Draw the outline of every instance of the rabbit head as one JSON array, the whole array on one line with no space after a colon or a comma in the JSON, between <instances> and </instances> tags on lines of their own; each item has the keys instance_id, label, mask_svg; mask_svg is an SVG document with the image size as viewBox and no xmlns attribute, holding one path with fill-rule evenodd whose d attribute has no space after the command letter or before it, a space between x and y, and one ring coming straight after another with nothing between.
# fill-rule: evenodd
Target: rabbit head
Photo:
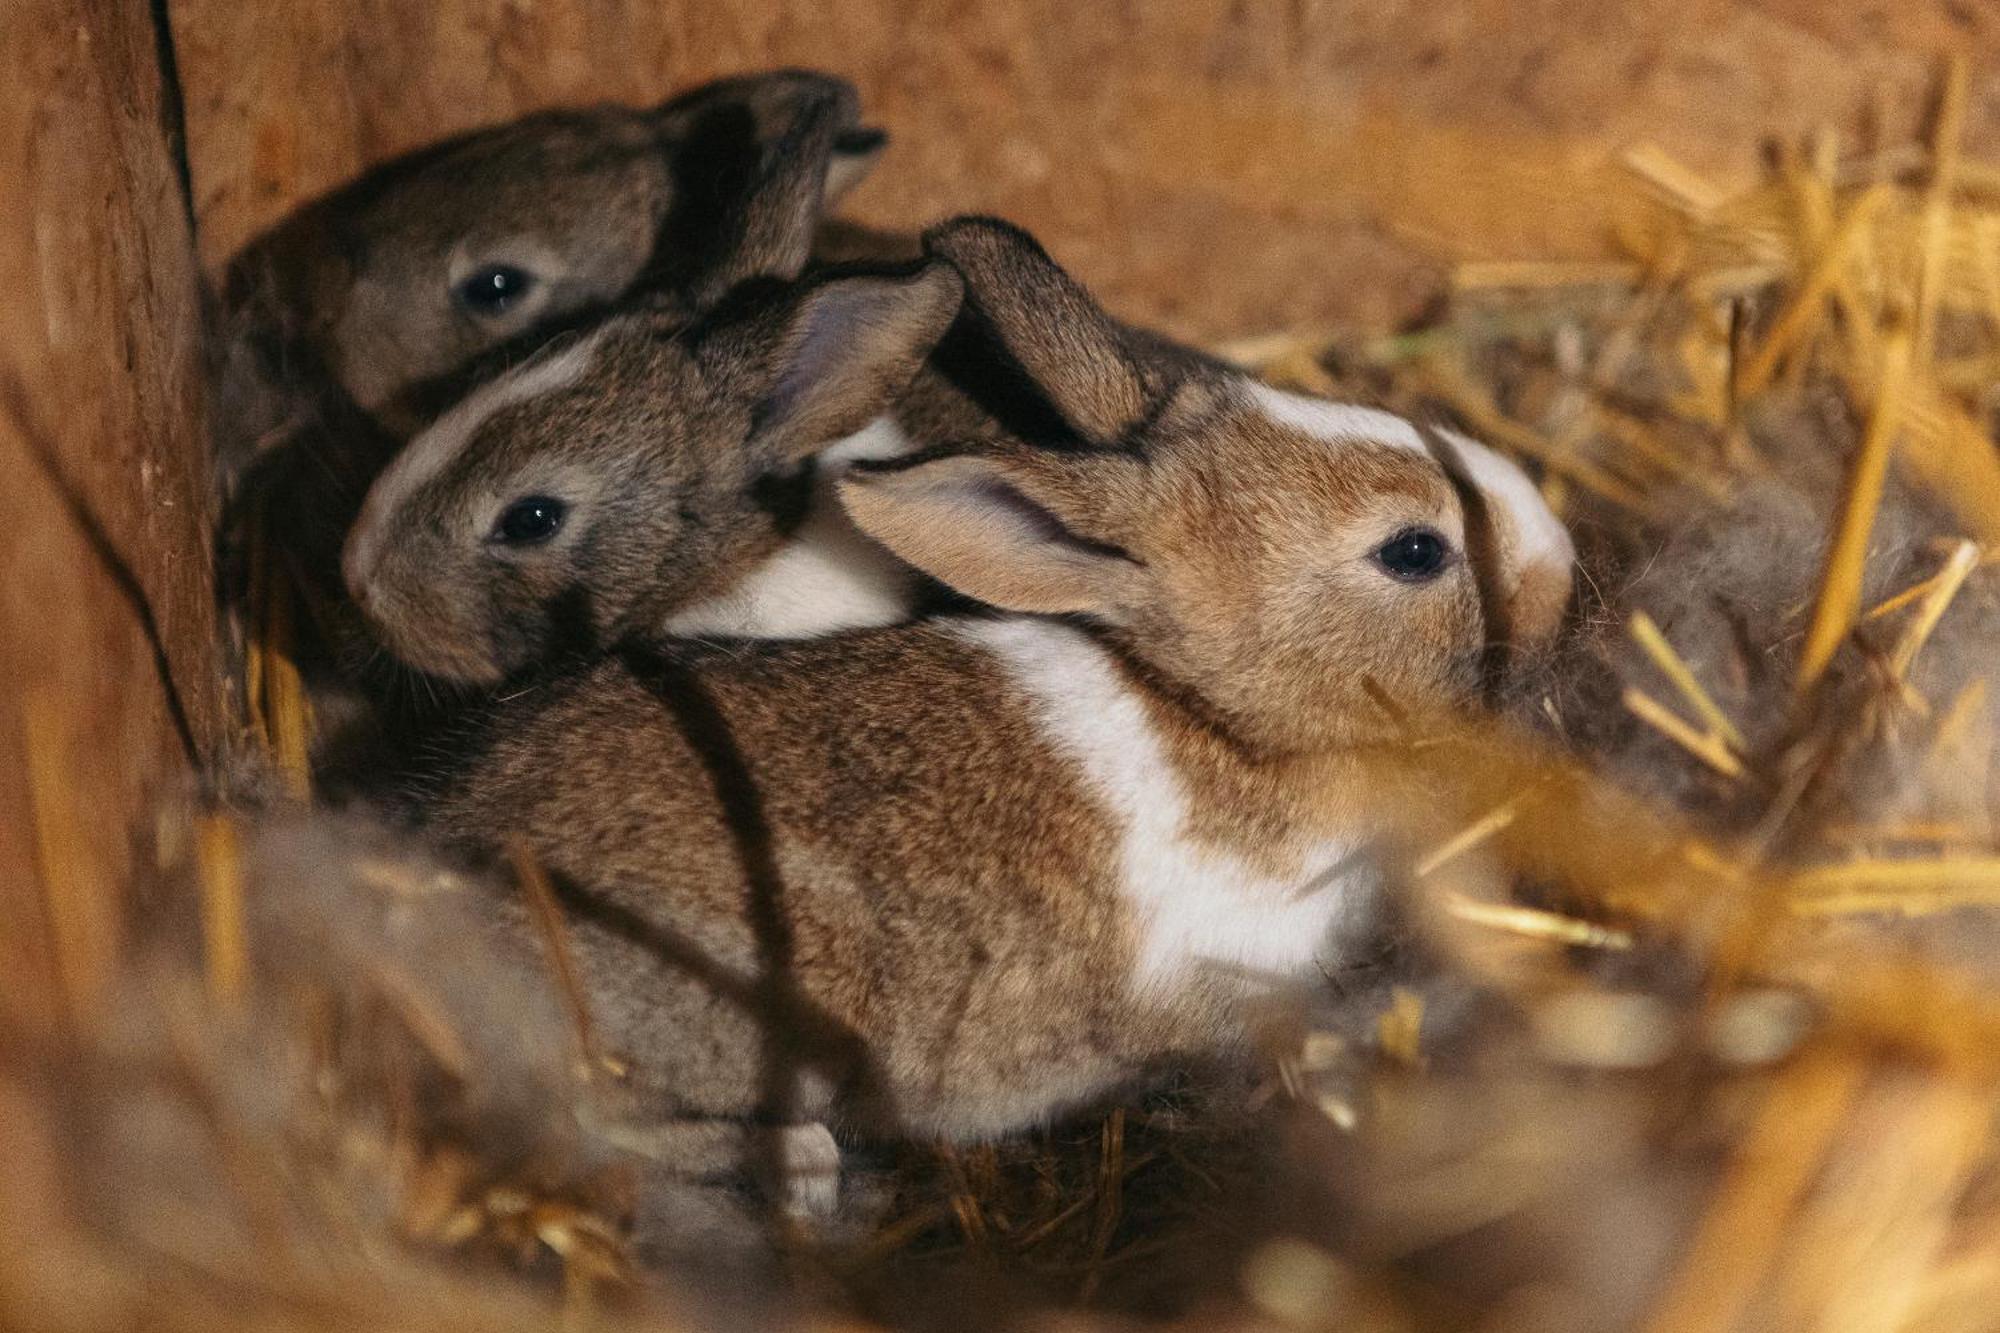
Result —
<instances>
[{"instance_id":1,"label":"rabbit head","mask_svg":"<svg viewBox=\"0 0 2000 1333\"><path fill-rule=\"evenodd\" d=\"M651 110L609 106L541 112L415 152L314 204L247 250L231 268L231 300L280 341L288 359L320 374L389 428L407 434L464 390L463 372L482 358L599 310L639 287L683 313L701 308L742 277L741 255L771 243L786 209L769 207L770 182L801 178L814 195L834 198L864 177L885 143L882 132L859 125L857 94L844 80L806 71L782 71L707 84ZM812 241L810 231L785 237L788 277L803 268Z\"/></svg>"},{"instance_id":2,"label":"rabbit head","mask_svg":"<svg viewBox=\"0 0 2000 1333\"><path fill-rule=\"evenodd\" d=\"M374 484L346 544L342 568L349 593L393 653L422 671L466 682L490 682L568 649L589 649L658 625L672 611L720 591L771 553L806 516L814 456L888 409L956 314L961 286L952 267L934 260L904 271L836 274L796 286L748 290L690 327L646 313L618 317L557 346L474 393L412 442Z\"/></svg>"},{"instance_id":3,"label":"rabbit head","mask_svg":"<svg viewBox=\"0 0 2000 1333\"><path fill-rule=\"evenodd\" d=\"M1120 328L1025 233L994 221L962 220L930 234L926 247L966 279L965 318L938 361L1010 426L1016 441L859 466L842 484L842 497L858 526L900 558L965 595L1007 611L1079 618L1096 627L1147 680L1204 706L1229 733L1266 747L1308 746L1334 739L1358 720L1381 720L1382 697L1419 707L1452 704L1477 690L1486 647L1497 639L1526 649L1554 634L1569 596L1573 547L1520 469L1470 439L1421 430L1392 414L1279 392L1219 365Z\"/></svg>"}]
</instances>

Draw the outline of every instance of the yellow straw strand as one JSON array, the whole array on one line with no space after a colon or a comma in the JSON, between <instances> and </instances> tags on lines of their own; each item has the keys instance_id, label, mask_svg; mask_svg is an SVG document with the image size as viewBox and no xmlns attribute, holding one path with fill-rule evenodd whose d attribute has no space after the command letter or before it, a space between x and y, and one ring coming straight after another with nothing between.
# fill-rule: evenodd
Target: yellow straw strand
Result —
<instances>
[{"instance_id":1,"label":"yellow straw strand","mask_svg":"<svg viewBox=\"0 0 2000 1333\"><path fill-rule=\"evenodd\" d=\"M1686 702L1710 729L1739 751L1748 748L1742 733L1699 682L1686 662L1671 645L1655 623L1644 611L1634 613L1629 625L1631 635Z\"/></svg>"},{"instance_id":2,"label":"yellow straw strand","mask_svg":"<svg viewBox=\"0 0 2000 1333\"><path fill-rule=\"evenodd\" d=\"M1763 345L1750 357L1739 373L1737 393L1740 398L1752 396L1767 386L1784 356L1803 338L1821 312L1822 305L1839 282L1859 243L1891 196L1887 187L1874 187L1856 200L1790 303L1775 322Z\"/></svg>"},{"instance_id":3,"label":"yellow straw strand","mask_svg":"<svg viewBox=\"0 0 2000 1333\"><path fill-rule=\"evenodd\" d=\"M1650 1333L1697 1333L1734 1327L1777 1256L1790 1217L1830 1149L1857 1090L1862 1070L1858 1062L1823 1056L1795 1066L1766 1098L1690 1245L1674 1283L1647 1327Z\"/></svg>"},{"instance_id":4,"label":"yellow straw strand","mask_svg":"<svg viewBox=\"0 0 2000 1333\"><path fill-rule=\"evenodd\" d=\"M1797 688L1801 696L1817 685L1859 615L1868 543L1881 501L1891 450L1900 421L1911 352L1908 334L1900 329L1887 337L1878 392L1862 443L1852 464L1834 537L1830 546L1798 670Z\"/></svg>"},{"instance_id":5,"label":"yellow straw strand","mask_svg":"<svg viewBox=\"0 0 2000 1333\"><path fill-rule=\"evenodd\" d=\"M1619 951L1629 950L1634 943L1630 932L1553 912L1512 904L1487 903L1455 893L1443 898L1446 913L1466 922L1523 936L1562 944Z\"/></svg>"},{"instance_id":6,"label":"yellow straw strand","mask_svg":"<svg viewBox=\"0 0 2000 1333\"><path fill-rule=\"evenodd\" d=\"M1700 732L1650 696L1635 688L1628 688L1623 695L1624 706L1636 716L1708 766L1724 776L1734 779L1743 776L1743 763L1728 747L1720 736Z\"/></svg>"},{"instance_id":7,"label":"yellow straw strand","mask_svg":"<svg viewBox=\"0 0 2000 1333\"><path fill-rule=\"evenodd\" d=\"M210 998L219 1008L239 1010L247 990L248 952L243 872L237 823L229 814L213 814L202 817L197 830L196 856L200 891L204 970Z\"/></svg>"},{"instance_id":8,"label":"yellow straw strand","mask_svg":"<svg viewBox=\"0 0 2000 1333\"><path fill-rule=\"evenodd\" d=\"M1510 803L1496 808L1439 846L1417 863L1413 872L1420 878L1428 877L1444 866L1482 844L1514 822L1518 813L1517 808Z\"/></svg>"},{"instance_id":9,"label":"yellow straw strand","mask_svg":"<svg viewBox=\"0 0 2000 1333\"><path fill-rule=\"evenodd\" d=\"M1951 214L1952 197L1961 141L1966 96L1967 66L1963 57L1954 53L1946 59L1932 150L1931 177L1924 201L1916 298L1914 361L1918 366L1928 366L1933 353L1939 293L1947 250L1946 233Z\"/></svg>"},{"instance_id":10,"label":"yellow straw strand","mask_svg":"<svg viewBox=\"0 0 2000 1333\"><path fill-rule=\"evenodd\" d=\"M1905 628L1891 654L1891 668L1898 681L1906 678L1915 659L1980 559L1980 547L1971 541L1961 541L1955 548L1933 586L1921 600L1916 613Z\"/></svg>"}]
</instances>

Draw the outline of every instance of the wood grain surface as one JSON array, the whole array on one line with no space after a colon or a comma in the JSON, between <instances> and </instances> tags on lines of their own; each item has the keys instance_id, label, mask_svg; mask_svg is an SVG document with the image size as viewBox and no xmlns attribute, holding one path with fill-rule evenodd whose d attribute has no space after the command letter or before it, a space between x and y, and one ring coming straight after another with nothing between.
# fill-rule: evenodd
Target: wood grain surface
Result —
<instances>
[{"instance_id":1,"label":"wood grain surface","mask_svg":"<svg viewBox=\"0 0 2000 1333\"><path fill-rule=\"evenodd\" d=\"M193 757L217 743L223 710L214 650L195 270L183 195L164 128L155 32L145 5L108 0L9 0L0 38L0 359L0 915L0 974L9 978L0 1002L32 1006L91 989L118 929L114 905L164 792L183 792ZM60 900L53 912L36 884L46 877Z\"/></svg>"},{"instance_id":2,"label":"wood grain surface","mask_svg":"<svg viewBox=\"0 0 2000 1333\"><path fill-rule=\"evenodd\" d=\"M1623 145L1650 139L1717 176L1744 176L1768 133L1800 133L1824 123L1855 134L1879 105L1895 129L1919 120L1937 54L1958 49L1980 61L1969 118L1974 145L2000 146L2000 7L1982 0L1226 0L458 0L418 5L391 0L171 0L187 96L203 260L211 268L297 203L384 158L445 134L551 104L607 99L645 101L718 73L779 64L817 64L853 78L896 146L852 206L865 222L906 227L955 210L998 211L1033 228L1124 312L1190 336L1213 337L1393 318L1417 307L1450 259L1596 254L1604 248L1608 209L1599 171Z\"/></svg>"}]
</instances>

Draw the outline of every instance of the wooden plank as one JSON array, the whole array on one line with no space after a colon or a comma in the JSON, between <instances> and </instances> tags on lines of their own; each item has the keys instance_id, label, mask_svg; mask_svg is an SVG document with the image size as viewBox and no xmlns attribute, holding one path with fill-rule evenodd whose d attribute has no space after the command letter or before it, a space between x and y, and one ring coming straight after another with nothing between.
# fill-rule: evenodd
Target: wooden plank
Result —
<instances>
[{"instance_id":1,"label":"wooden plank","mask_svg":"<svg viewBox=\"0 0 2000 1333\"><path fill-rule=\"evenodd\" d=\"M555 103L610 99L644 102L714 74L779 64L815 64L850 76L897 144L852 205L862 221L905 228L954 210L998 211L1031 227L1123 311L1189 335L1216 338L1406 315L1436 288L1445 263L1462 258L1597 257L1607 252L1609 214L1595 174L1630 142L1654 141L1706 175L1743 179L1766 135L1854 122L1879 97L1908 133L1920 118L1936 50L1955 45L1974 59L1969 143L2000 148L2000 25L1969 21L1955 0L1863 7L1785 0L1184 0L1122 5L976 0L463 0L417 5L388 0L171 0L188 98L203 260L211 269L296 204L386 157L443 135Z\"/></svg>"},{"instance_id":2,"label":"wooden plank","mask_svg":"<svg viewBox=\"0 0 2000 1333\"><path fill-rule=\"evenodd\" d=\"M214 649L196 276L182 192L163 128L156 41L147 6L108 0L11 0L0 51L0 349L0 825L0 1002L52 1012L60 931L73 973L99 970L106 939L115 939L117 904L162 791L184 789L191 755L216 745L223 715ZM37 884L44 876L79 898L51 913Z\"/></svg>"}]
</instances>

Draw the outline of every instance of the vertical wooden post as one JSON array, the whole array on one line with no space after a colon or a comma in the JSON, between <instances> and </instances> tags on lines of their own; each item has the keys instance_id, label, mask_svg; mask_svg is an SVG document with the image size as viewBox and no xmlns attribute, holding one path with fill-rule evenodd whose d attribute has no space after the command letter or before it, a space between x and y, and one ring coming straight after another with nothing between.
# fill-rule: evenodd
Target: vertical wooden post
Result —
<instances>
[{"instance_id":1,"label":"vertical wooden post","mask_svg":"<svg viewBox=\"0 0 2000 1333\"><path fill-rule=\"evenodd\" d=\"M219 739L223 711L215 655L199 308L187 206L166 128L169 107L151 7L117 0L11 0L0 46L0 376L0 1003L25 1018L54 1019L87 999L109 965L141 831L151 827L157 797L182 785Z\"/></svg>"}]
</instances>

